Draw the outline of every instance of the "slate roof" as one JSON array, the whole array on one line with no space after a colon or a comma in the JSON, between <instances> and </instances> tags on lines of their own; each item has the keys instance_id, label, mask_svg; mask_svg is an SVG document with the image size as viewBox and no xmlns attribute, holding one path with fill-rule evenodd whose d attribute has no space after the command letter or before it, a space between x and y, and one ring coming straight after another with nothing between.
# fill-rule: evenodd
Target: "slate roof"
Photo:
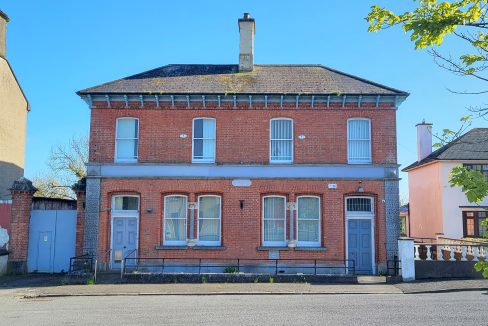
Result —
<instances>
[{"instance_id":1,"label":"slate roof","mask_svg":"<svg viewBox=\"0 0 488 326\"><path fill-rule=\"evenodd\" d=\"M238 65L171 64L152 70L79 91L77 95L90 94L132 94L158 93L175 94L322 94L353 94L396 95L407 96L408 93L341 72L321 65L254 65L253 71L239 73Z\"/></svg>"},{"instance_id":2,"label":"slate roof","mask_svg":"<svg viewBox=\"0 0 488 326\"><path fill-rule=\"evenodd\" d=\"M412 169L434 161L445 160L463 161L470 160L488 160L488 128L476 128L469 131L460 137L447 144L435 151L425 158L408 166L402 170L406 172Z\"/></svg>"}]
</instances>

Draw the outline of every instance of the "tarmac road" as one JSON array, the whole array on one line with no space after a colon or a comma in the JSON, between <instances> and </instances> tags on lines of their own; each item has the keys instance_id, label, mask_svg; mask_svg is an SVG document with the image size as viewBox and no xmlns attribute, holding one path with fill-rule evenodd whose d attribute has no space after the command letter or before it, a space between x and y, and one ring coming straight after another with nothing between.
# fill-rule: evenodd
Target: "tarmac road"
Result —
<instances>
[{"instance_id":1,"label":"tarmac road","mask_svg":"<svg viewBox=\"0 0 488 326\"><path fill-rule=\"evenodd\" d=\"M354 294L308 295L154 295L140 296L95 296L38 298L22 299L17 296L0 296L0 325L165 325L324 325L488 325L488 295L479 291L464 292L421 294L370 294L358 295Z\"/></svg>"}]
</instances>

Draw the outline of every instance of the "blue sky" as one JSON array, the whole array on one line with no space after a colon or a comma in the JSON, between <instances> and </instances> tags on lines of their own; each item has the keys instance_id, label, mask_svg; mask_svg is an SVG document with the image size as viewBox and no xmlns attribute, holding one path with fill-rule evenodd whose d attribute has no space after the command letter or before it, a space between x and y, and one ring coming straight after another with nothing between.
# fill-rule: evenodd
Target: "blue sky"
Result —
<instances>
[{"instance_id":1,"label":"blue sky","mask_svg":"<svg viewBox=\"0 0 488 326\"><path fill-rule=\"evenodd\" d=\"M446 128L457 128L459 118L467 113L466 107L483 103L483 97L451 94L447 89L466 90L479 90L482 86L478 81L453 75L437 67L426 51L416 51L406 34L398 28L376 33L368 33L365 17L374 3L398 9L406 9L412 2L404 0L400 6L397 1L274 1L194 1L118 0L50 1L19 0L4 2L0 8L9 15L7 55L29 99L32 108L28 120L25 174L30 178L44 171L51 147L56 144L63 144L72 136L89 134L89 111L86 104L74 93L78 90L171 63L236 63L238 56L238 36L237 19L246 11L256 19L255 63L315 63L325 65L409 92L410 96L399 109L397 117L399 162L403 167L416 160L416 137L415 124L423 119L434 124L434 132ZM405 199L408 191L406 175L402 173L401 194ZM449 51L460 47L455 41L447 40L444 50ZM486 126L486 120L474 121L473 126Z\"/></svg>"}]
</instances>

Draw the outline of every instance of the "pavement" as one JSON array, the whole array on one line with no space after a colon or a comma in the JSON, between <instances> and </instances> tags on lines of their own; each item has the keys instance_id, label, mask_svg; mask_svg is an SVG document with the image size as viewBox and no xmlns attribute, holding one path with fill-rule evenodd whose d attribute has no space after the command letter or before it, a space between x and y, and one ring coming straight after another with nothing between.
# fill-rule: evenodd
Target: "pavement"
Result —
<instances>
[{"instance_id":1,"label":"pavement","mask_svg":"<svg viewBox=\"0 0 488 326\"><path fill-rule=\"evenodd\" d=\"M76 285L68 284L69 280L67 276L37 274L36 275L0 277L0 296L5 295L28 298L77 296L123 296L164 295L308 295L331 294L399 294L437 293L448 292L471 291L481 291L488 290L488 280L443 280L421 281L407 283L387 284L385 278L379 277L362 277L358 279L359 284L328 284L294 283L221 283L187 284L180 283L174 284L135 284L117 283L117 277L113 276L100 277L99 284L81 284Z\"/></svg>"}]
</instances>

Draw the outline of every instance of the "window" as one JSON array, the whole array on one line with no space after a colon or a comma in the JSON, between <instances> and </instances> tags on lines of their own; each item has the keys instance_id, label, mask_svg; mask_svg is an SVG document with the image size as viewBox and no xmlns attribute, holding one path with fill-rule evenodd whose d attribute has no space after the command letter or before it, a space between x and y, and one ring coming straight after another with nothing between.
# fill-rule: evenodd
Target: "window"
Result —
<instances>
[{"instance_id":1,"label":"window","mask_svg":"<svg viewBox=\"0 0 488 326\"><path fill-rule=\"evenodd\" d=\"M210 245L221 246L221 198L217 196L204 195L206 196L199 196L198 201L198 241L200 245Z\"/></svg>"},{"instance_id":2,"label":"window","mask_svg":"<svg viewBox=\"0 0 488 326\"><path fill-rule=\"evenodd\" d=\"M311 196L301 196L297 198L297 242L298 246L320 246L320 198Z\"/></svg>"},{"instance_id":3,"label":"window","mask_svg":"<svg viewBox=\"0 0 488 326\"><path fill-rule=\"evenodd\" d=\"M465 211L464 213L463 211L464 237L482 238L486 236L487 227L481 223L488 217L488 216L486 211Z\"/></svg>"},{"instance_id":4,"label":"window","mask_svg":"<svg viewBox=\"0 0 488 326\"><path fill-rule=\"evenodd\" d=\"M171 195L173 196L166 196L164 202L164 238L163 243L169 245L185 245L187 236L186 228L187 214L187 196Z\"/></svg>"},{"instance_id":5,"label":"window","mask_svg":"<svg viewBox=\"0 0 488 326\"><path fill-rule=\"evenodd\" d=\"M116 146L115 153L116 161L123 162L133 162L137 161L138 155L138 119L132 118L119 118L116 122Z\"/></svg>"},{"instance_id":6,"label":"window","mask_svg":"<svg viewBox=\"0 0 488 326\"><path fill-rule=\"evenodd\" d=\"M372 199L367 197L350 197L346 199L346 212L350 213L363 214L372 214L373 212L373 206Z\"/></svg>"},{"instance_id":7,"label":"window","mask_svg":"<svg viewBox=\"0 0 488 326\"><path fill-rule=\"evenodd\" d=\"M484 175L486 180L488 180L488 164L464 164L464 167L470 170L475 170L480 172Z\"/></svg>"},{"instance_id":8,"label":"window","mask_svg":"<svg viewBox=\"0 0 488 326\"><path fill-rule=\"evenodd\" d=\"M193 162L211 163L215 163L216 132L215 119L209 118L198 118L193 120Z\"/></svg>"},{"instance_id":9,"label":"window","mask_svg":"<svg viewBox=\"0 0 488 326\"><path fill-rule=\"evenodd\" d=\"M263 246L281 246L286 245L285 235L286 211L286 201L285 197L277 196L269 196L263 198Z\"/></svg>"},{"instance_id":10,"label":"window","mask_svg":"<svg viewBox=\"0 0 488 326\"><path fill-rule=\"evenodd\" d=\"M139 209L139 198L135 196L115 196L113 200L113 204L112 209L116 211L138 211Z\"/></svg>"},{"instance_id":11,"label":"window","mask_svg":"<svg viewBox=\"0 0 488 326\"><path fill-rule=\"evenodd\" d=\"M290 119L272 119L270 127L270 163L293 163L293 121Z\"/></svg>"},{"instance_id":12,"label":"window","mask_svg":"<svg viewBox=\"0 0 488 326\"><path fill-rule=\"evenodd\" d=\"M348 162L354 164L366 164L371 163L371 141L370 120L366 119L349 119L348 122L347 135L348 133Z\"/></svg>"}]
</instances>

